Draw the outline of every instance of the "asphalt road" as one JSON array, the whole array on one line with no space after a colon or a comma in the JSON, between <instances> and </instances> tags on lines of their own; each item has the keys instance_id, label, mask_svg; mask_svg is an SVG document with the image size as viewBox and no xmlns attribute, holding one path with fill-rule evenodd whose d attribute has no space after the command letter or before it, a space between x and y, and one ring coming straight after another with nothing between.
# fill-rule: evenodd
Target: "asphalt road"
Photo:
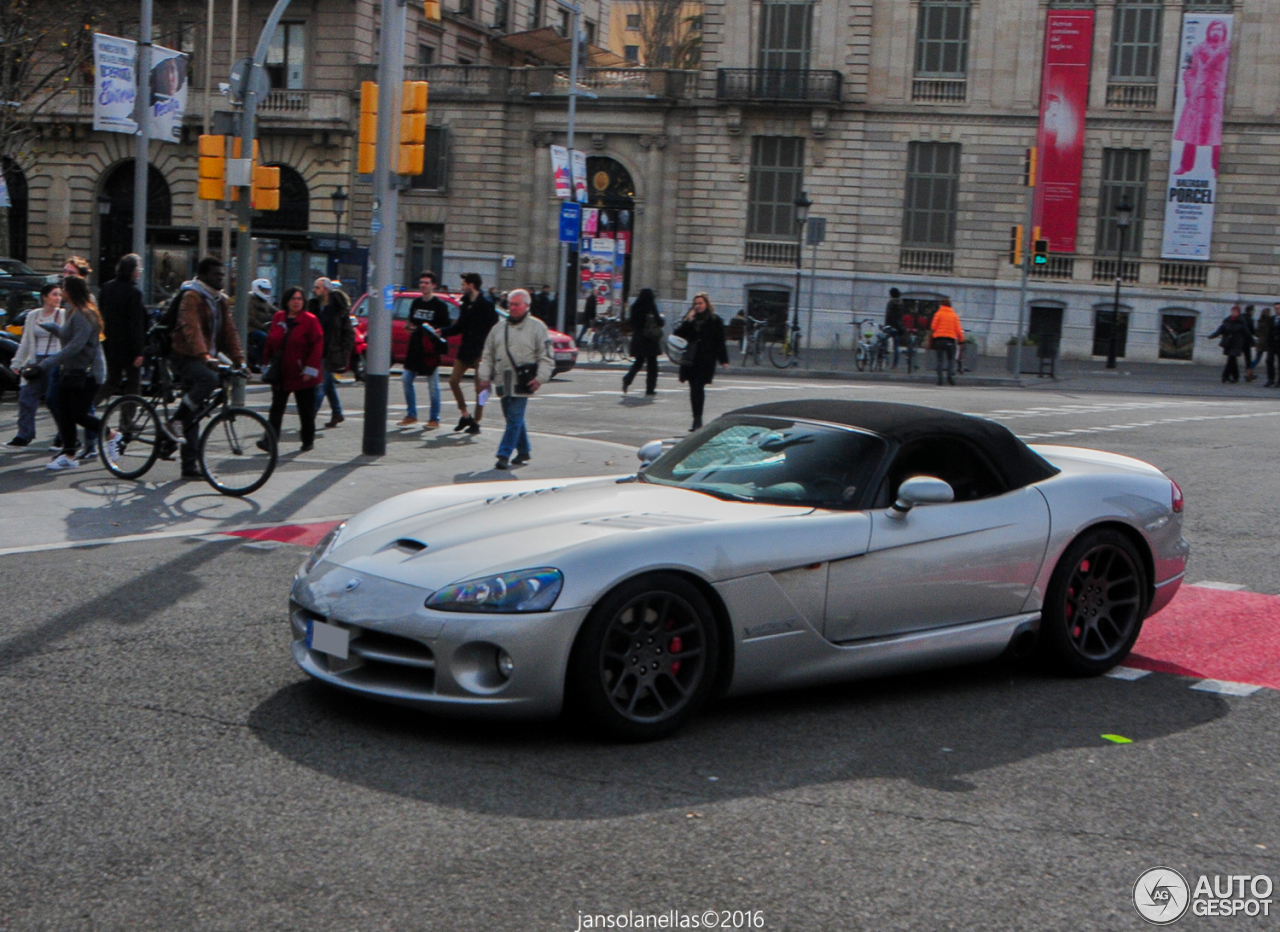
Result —
<instances>
[{"instance_id":1,"label":"asphalt road","mask_svg":"<svg viewBox=\"0 0 1280 932\"><path fill-rule=\"evenodd\" d=\"M350 512L407 484L492 479L493 429L472 443L397 433L388 460L373 466L357 455L360 398L346 389L350 421L321 440L315 455L286 461L279 480L290 493L248 510L219 511L202 491L163 472L126 490L95 469L53 475L28 456L0 464L0 522L39 497L40 513L2 543L106 540L137 532L138 541L0 555L5 620L0 635L0 709L7 737L0 755L0 929L127 930L578 930L581 914L758 909L764 929L1145 929L1131 901L1141 871L1162 864L1188 874L1267 874L1279 881L1280 694L1270 689L1239 698L1192 690L1188 678L1156 673L1136 681L1056 679L1014 660L952 671L720 702L673 740L642 746L602 746L559 723L513 726L449 723L340 696L307 681L290 660L284 599L302 550L156 535ZM1024 437L1138 454L1169 471L1185 488L1194 557L1189 577L1280 593L1275 547L1280 520L1273 466L1280 459L1280 400L945 389L736 378L716 381L707 414L781 397L867 397L941 404L998 417ZM656 400L618 395L615 374L579 372L557 381L530 407L535 459L521 477L625 469L630 446L688 428L687 399L667 377ZM1187 918L1177 928L1275 928L1280 920ZM86 494L99 494L106 521L82 505ZM12 404L0 408L0 430L12 424ZM135 495L146 507L108 509Z\"/></svg>"}]
</instances>

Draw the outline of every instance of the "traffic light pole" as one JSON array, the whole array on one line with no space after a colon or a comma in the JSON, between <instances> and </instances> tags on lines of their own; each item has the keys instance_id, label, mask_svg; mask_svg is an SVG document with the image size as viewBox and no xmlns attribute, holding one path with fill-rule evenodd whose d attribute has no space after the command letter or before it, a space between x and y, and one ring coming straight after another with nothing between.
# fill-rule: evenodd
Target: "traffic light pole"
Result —
<instances>
[{"instance_id":1,"label":"traffic light pole","mask_svg":"<svg viewBox=\"0 0 1280 932\"><path fill-rule=\"evenodd\" d=\"M1016 339L1014 377L1020 384L1022 373L1022 360L1024 325L1030 267L1033 261L1034 235L1032 225L1034 217L1034 203L1036 190L1037 156L1036 149L1028 149L1027 168L1025 179L1027 190L1026 216L1023 228L1019 235L1023 237L1021 245L1021 278Z\"/></svg>"},{"instance_id":2,"label":"traffic light pole","mask_svg":"<svg viewBox=\"0 0 1280 932\"><path fill-rule=\"evenodd\" d=\"M576 103L578 95L578 79L580 63L580 51L581 7L580 2L569 3L559 0L560 5L572 13L572 31L567 127L567 139L572 179L573 151L575 144L576 116ZM556 329L564 332L568 322L569 290L577 287L577 283L571 281L568 270L569 244L561 242L556 319ZM576 187L571 183L571 197L576 199ZM581 249L581 231L580 227L578 248Z\"/></svg>"},{"instance_id":3,"label":"traffic light pole","mask_svg":"<svg viewBox=\"0 0 1280 932\"><path fill-rule=\"evenodd\" d=\"M147 268L146 251L146 233L149 186L149 156L151 97L150 87L151 39L153 17L151 0L142 0L139 27L136 104L137 130L134 176L133 221L132 251L138 255L145 272L140 282L144 296L149 300L151 293L152 270ZM100 281L104 282L114 275L114 270L100 269Z\"/></svg>"},{"instance_id":4,"label":"traffic light pole","mask_svg":"<svg viewBox=\"0 0 1280 932\"><path fill-rule=\"evenodd\" d=\"M365 379L364 426L362 451L365 455L380 456L386 454L386 428L391 350L391 327L395 280L394 273L398 207L398 192L392 174L397 147L399 100L404 74L404 48L407 13L405 0L383 0L382 7L378 78L378 115L375 163L373 179L372 254Z\"/></svg>"}]
</instances>

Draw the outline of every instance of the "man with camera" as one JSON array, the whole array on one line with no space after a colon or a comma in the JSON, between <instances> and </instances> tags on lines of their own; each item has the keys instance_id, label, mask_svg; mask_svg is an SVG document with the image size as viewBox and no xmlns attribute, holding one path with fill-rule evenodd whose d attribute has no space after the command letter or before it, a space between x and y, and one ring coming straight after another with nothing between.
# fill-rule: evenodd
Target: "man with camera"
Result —
<instances>
[{"instance_id":1,"label":"man with camera","mask_svg":"<svg viewBox=\"0 0 1280 932\"><path fill-rule=\"evenodd\" d=\"M493 390L499 396L506 423L494 468L503 470L529 462L531 452L525 422L527 403L543 382L552 376L555 366L548 329L545 323L530 314L531 296L527 290L517 289L508 295L509 319L490 329L485 341L479 368L479 389L482 394Z\"/></svg>"}]
</instances>

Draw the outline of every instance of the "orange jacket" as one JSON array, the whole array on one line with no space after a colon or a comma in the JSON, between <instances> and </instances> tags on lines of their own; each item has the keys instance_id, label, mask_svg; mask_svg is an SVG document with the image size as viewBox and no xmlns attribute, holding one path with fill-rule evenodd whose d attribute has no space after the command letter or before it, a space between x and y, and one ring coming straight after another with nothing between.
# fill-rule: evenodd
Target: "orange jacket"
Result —
<instances>
[{"instance_id":1,"label":"orange jacket","mask_svg":"<svg viewBox=\"0 0 1280 932\"><path fill-rule=\"evenodd\" d=\"M955 311L949 305L943 304L937 310L932 317L931 326L932 335L935 339L946 338L954 339L958 343L963 342L964 337L959 318Z\"/></svg>"}]
</instances>

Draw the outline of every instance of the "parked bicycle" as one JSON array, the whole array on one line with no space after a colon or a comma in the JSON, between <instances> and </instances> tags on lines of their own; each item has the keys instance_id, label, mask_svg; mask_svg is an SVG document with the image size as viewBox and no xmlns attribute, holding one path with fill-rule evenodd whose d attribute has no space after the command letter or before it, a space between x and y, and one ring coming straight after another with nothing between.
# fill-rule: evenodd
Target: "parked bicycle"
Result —
<instances>
[{"instance_id":1,"label":"parked bicycle","mask_svg":"<svg viewBox=\"0 0 1280 932\"><path fill-rule=\"evenodd\" d=\"M587 336L588 350L593 360L608 362L623 355L625 346L619 319L615 317L598 317L593 320L590 331Z\"/></svg>"},{"instance_id":2,"label":"parked bicycle","mask_svg":"<svg viewBox=\"0 0 1280 932\"><path fill-rule=\"evenodd\" d=\"M886 369L891 356L890 342L894 333L891 329L879 324L873 319L865 319L854 324L860 334L860 338L855 346L855 364L858 371L874 371Z\"/></svg>"},{"instance_id":3,"label":"parked bicycle","mask_svg":"<svg viewBox=\"0 0 1280 932\"><path fill-rule=\"evenodd\" d=\"M906 362L907 374L911 375L915 370L921 367L920 356L922 341L922 335L920 331L910 329L899 337L902 354Z\"/></svg>"},{"instance_id":4,"label":"parked bicycle","mask_svg":"<svg viewBox=\"0 0 1280 932\"><path fill-rule=\"evenodd\" d=\"M249 495L267 482L277 464L277 439L264 415L247 408L230 405L232 380L248 380L248 370L232 368L227 357L220 356L219 372L221 384L196 414L197 422L212 415L199 437L197 459L202 475L212 487L226 496ZM114 429L123 437L113 460L105 444L99 444L100 459L111 474L122 479L136 479L147 473L159 458L171 458L184 439L168 427L174 416L169 407L178 399L167 365L162 359L151 358L147 395L124 395L112 401L102 416L104 437Z\"/></svg>"},{"instance_id":5,"label":"parked bicycle","mask_svg":"<svg viewBox=\"0 0 1280 932\"><path fill-rule=\"evenodd\" d=\"M801 328L793 321L787 323L781 339L768 343L768 350L769 359L774 366L781 369L798 366L800 361L799 357L801 349Z\"/></svg>"},{"instance_id":6,"label":"parked bicycle","mask_svg":"<svg viewBox=\"0 0 1280 932\"><path fill-rule=\"evenodd\" d=\"M743 312L741 316L744 324L741 348L743 355L743 366L750 360L758 366L761 362L761 356L767 324L766 320L754 318Z\"/></svg>"}]
</instances>

